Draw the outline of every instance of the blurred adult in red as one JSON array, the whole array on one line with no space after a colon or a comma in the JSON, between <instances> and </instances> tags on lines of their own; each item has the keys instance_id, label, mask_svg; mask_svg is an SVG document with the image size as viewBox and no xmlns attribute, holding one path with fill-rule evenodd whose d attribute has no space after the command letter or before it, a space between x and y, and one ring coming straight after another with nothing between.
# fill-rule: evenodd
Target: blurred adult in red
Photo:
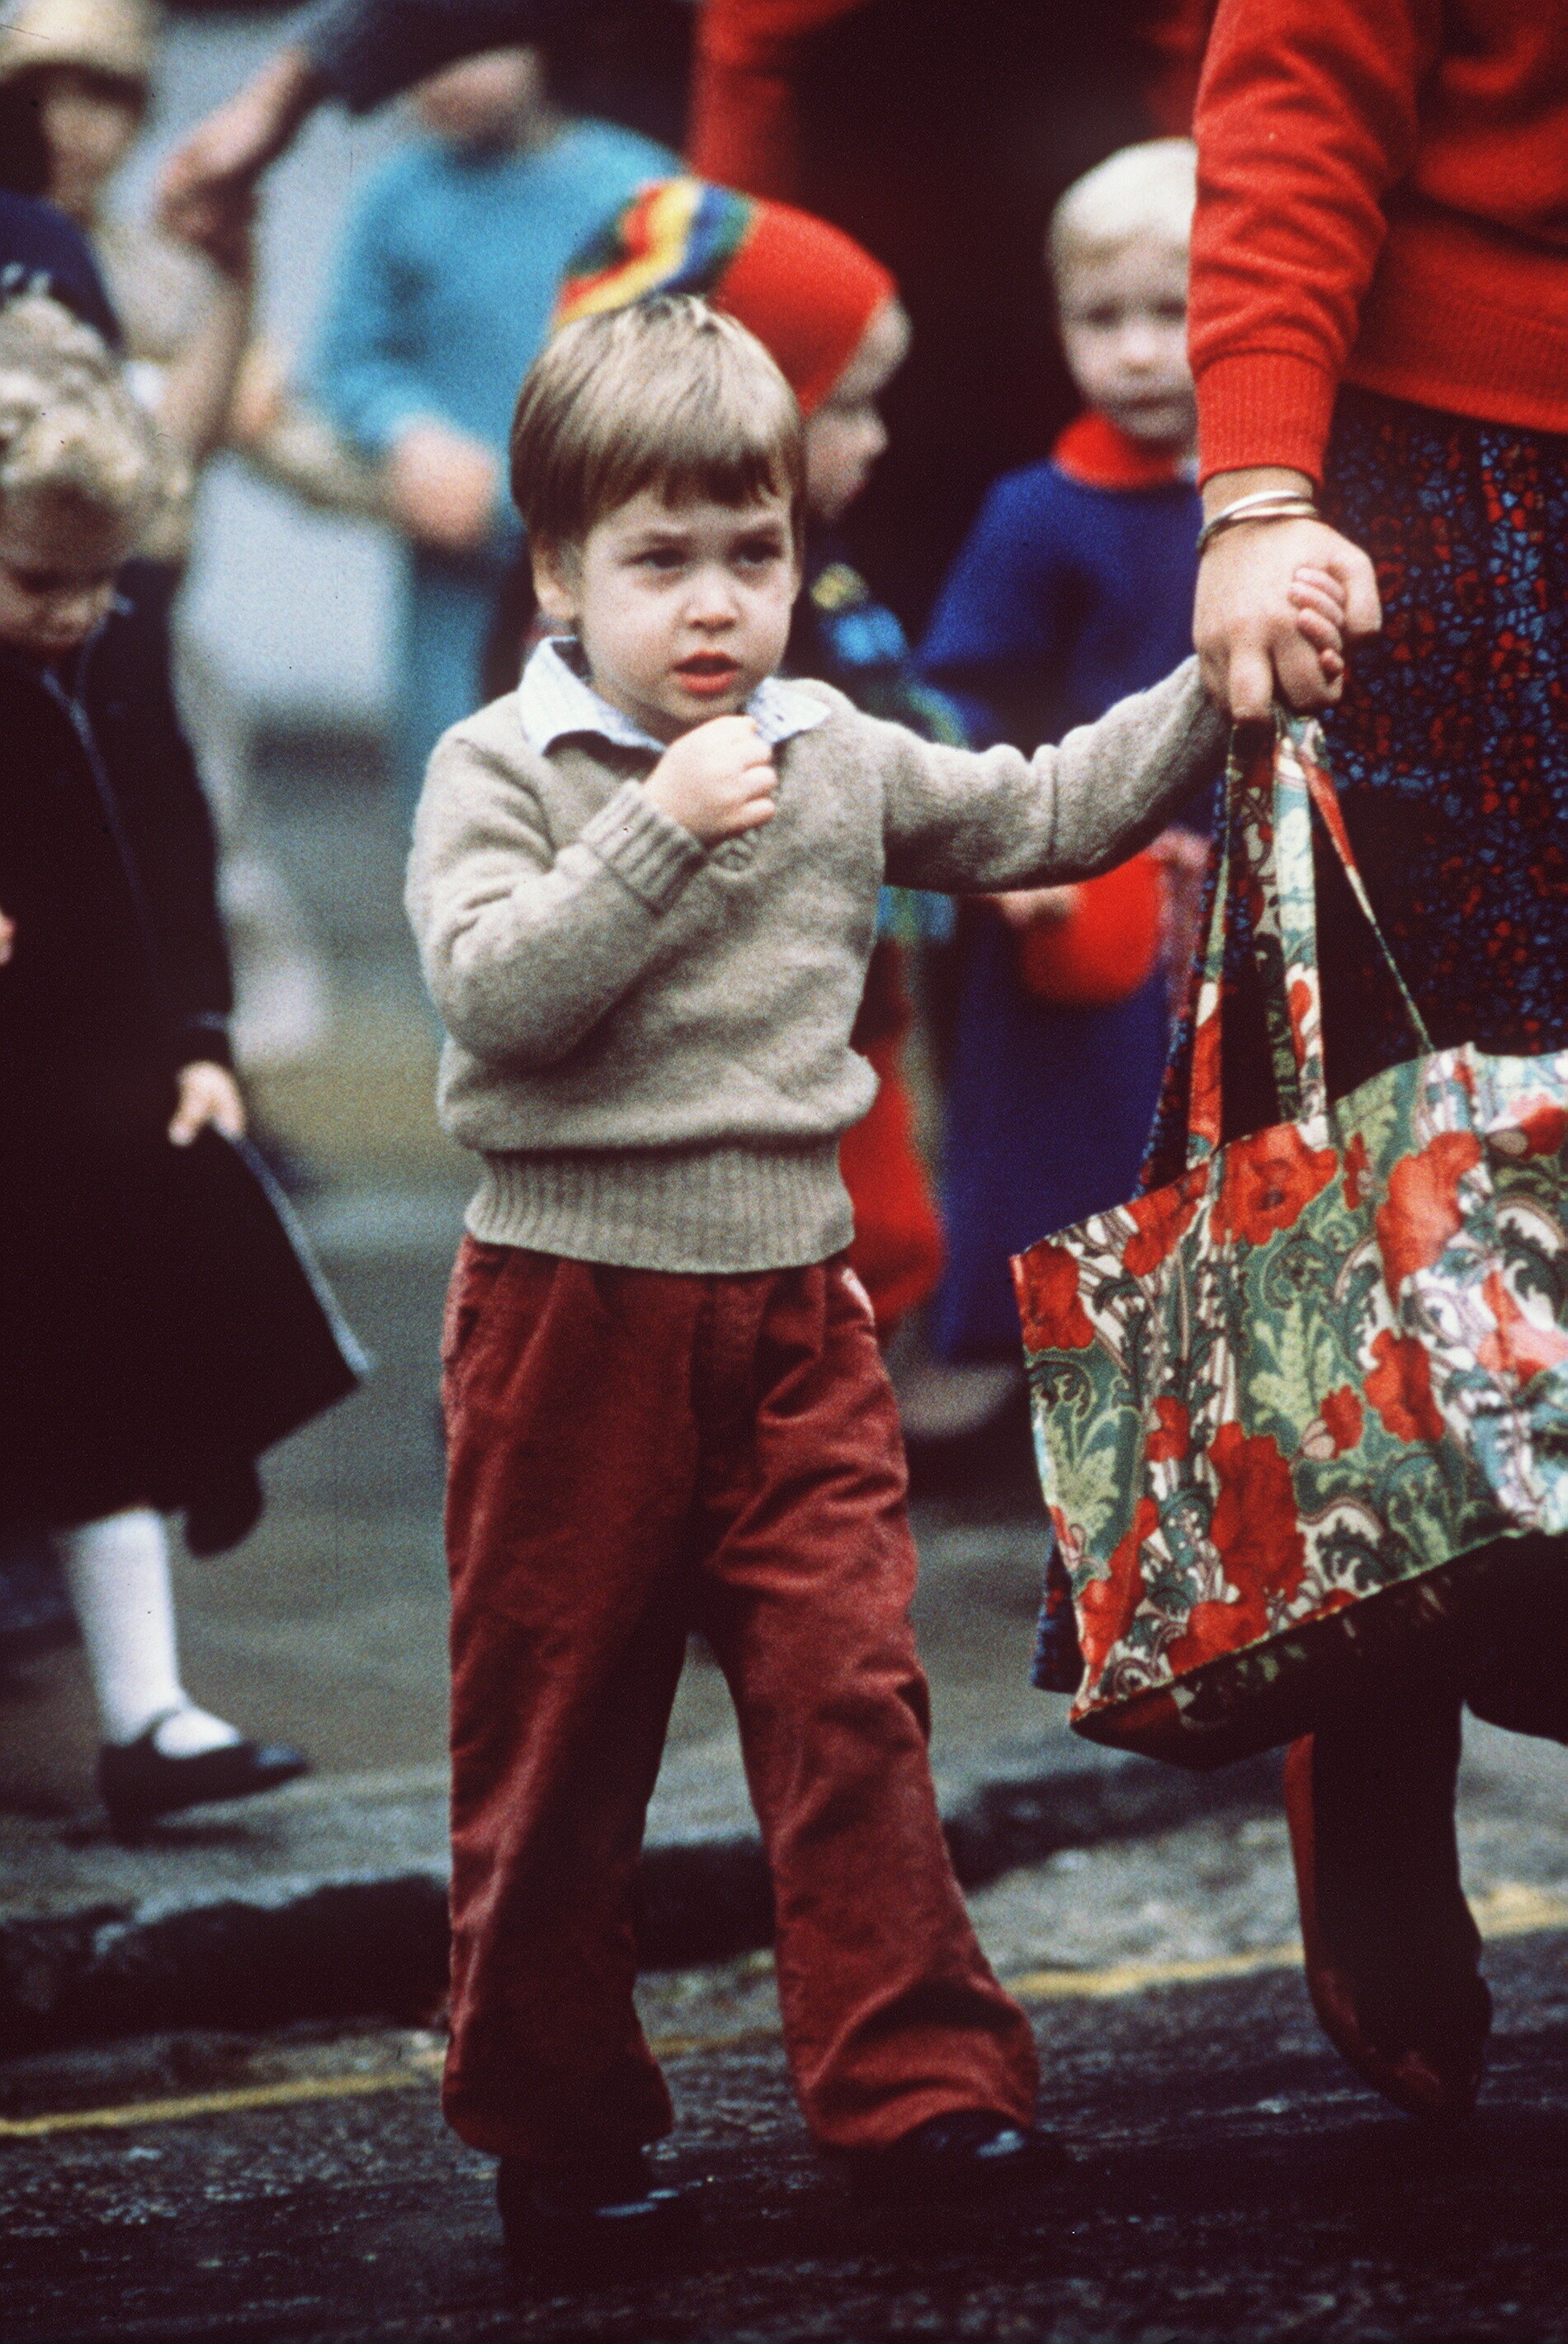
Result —
<instances>
[{"instance_id":1,"label":"blurred adult in red","mask_svg":"<svg viewBox=\"0 0 1568 2344\"><path fill-rule=\"evenodd\" d=\"M1199 193L1192 250L1191 333L1205 504L1210 517L1258 490L1318 501L1321 518L1257 519L1215 536L1200 566L1194 631L1208 682L1238 719L1267 718L1276 693L1306 706L1321 695L1288 640L1290 575L1304 562L1339 574L1361 644L1325 730L1348 825L1378 914L1435 1042L1530 1055L1568 1046L1568 5L1544 0L1219 0L1198 101ZM1452 1817L1462 1701L1503 1724L1568 1740L1568 1607L1562 1541L1529 1541L1509 1560L1514 1577L1447 1641L1293 1751L1287 1777L1311 1981L1320 2016L1359 2071L1414 2114L1452 2115L1474 2099L1490 2011L1461 1887ZM1406 1020L1330 856L1320 851L1318 879L1328 1072L1336 1095L1415 1050ZM1271 1123L1275 1112L1244 921L1228 974L1226 1100L1233 1131ZM1164 1177L1183 1152L1186 1056L1175 1066L1152 1171Z\"/></svg>"}]
</instances>

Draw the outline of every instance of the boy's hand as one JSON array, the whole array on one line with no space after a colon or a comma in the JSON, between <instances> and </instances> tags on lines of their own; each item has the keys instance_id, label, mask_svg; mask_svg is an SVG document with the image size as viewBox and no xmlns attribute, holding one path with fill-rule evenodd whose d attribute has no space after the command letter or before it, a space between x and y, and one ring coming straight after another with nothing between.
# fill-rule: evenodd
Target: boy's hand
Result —
<instances>
[{"instance_id":1,"label":"boy's hand","mask_svg":"<svg viewBox=\"0 0 1568 2344\"><path fill-rule=\"evenodd\" d=\"M231 1071L214 1062L198 1061L187 1065L178 1075L178 1103L167 1134L174 1145L187 1147L209 1123L227 1137L236 1140L244 1135L247 1116L238 1086Z\"/></svg>"},{"instance_id":2,"label":"boy's hand","mask_svg":"<svg viewBox=\"0 0 1568 2344\"><path fill-rule=\"evenodd\" d=\"M1324 689L1331 700L1339 699L1345 670L1343 646L1347 618L1347 592L1342 581L1330 571L1310 566L1301 566L1292 575L1289 593L1301 637L1317 652Z\"/></svg>"},{"instance_id":3,"label":"boy's hand","mask_svg":"<svg viewBox=\"0 0 1568 2344\"><path fill-rule=\"evenodd\" d=\"M494 527L500 479L495 460L483 444L434 419L410 424L389 451L385 463L385 482L391 516L417 543L458 556L484 547Z\"/></svg>"},{"instance_id":4,"label":"boy's hand","mask_svg":"<svg viewBox=\"0 0 1568 2344\"><path fill-rule=\"evenodd\" d=\"M728 715L703 723L671 745L644 784L650 800L707 846L761 826L773 818L777 775L771 751L747 715Z\"/></svg>"},{"instance_id":5,"label":"boy's hand","mask_svg":"<svg viewBox=\"0 0 1568 2344\"><path fill-rule=\"evenodd\" d=\"M14 951L16 930L15 923L0 911L0 967L11 959Z\"/></svg>"}]
</instances>

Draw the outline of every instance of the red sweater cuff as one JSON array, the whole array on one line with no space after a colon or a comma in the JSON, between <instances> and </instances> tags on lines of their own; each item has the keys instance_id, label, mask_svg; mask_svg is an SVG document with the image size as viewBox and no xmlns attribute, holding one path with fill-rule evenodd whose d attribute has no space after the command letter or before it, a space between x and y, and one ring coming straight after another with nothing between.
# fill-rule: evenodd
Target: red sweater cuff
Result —
<instances>
[{"instance_id":1,"label":"red sweater cuff","mask_svg":"<svg viewBox=\"0 0 1568 2344\"><path fill-rule=\"evenodd\" d=\"M1198 376L1200 482L1218 473L1265 466L1286 467L1304 472L1320 484L1337 388L1336 378L1314 360L1290 353L1267 350L1211 359Z\"/></svg>"}]
</instances>

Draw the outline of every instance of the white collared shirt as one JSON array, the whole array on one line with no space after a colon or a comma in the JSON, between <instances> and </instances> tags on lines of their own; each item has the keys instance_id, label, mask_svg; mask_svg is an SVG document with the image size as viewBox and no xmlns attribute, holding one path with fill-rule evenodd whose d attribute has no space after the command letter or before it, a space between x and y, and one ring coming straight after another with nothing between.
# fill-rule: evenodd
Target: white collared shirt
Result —
<instances>
[{"instance_id":1,"label":"white collared shirt","mask_svg":"<svg viewBox=\"0 0 1568 2344\"><path fill-rule=\"evenodd\" d=\"M569 637L546 638L531 654L517 690L518 712L529 745L544 755L563 737L586 735L662 756L668 747L602 697L572 662L576 646ZM773 747L824 722L831 710L811 694L776 677L768 677L755 690L744 707L763 741Z\"/></svg>"}]
</instances>

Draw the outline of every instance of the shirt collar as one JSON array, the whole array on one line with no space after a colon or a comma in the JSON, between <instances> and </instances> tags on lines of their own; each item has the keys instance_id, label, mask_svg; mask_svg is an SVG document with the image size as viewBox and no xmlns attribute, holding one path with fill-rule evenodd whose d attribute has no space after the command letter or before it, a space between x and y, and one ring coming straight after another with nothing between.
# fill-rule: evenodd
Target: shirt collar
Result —
<instances>
[{"instance_id":1,"label":"shirt collar","mask_svg":"<svg viewBox=\"0 0 1568 2344\"><path fill-rule=\"evenodd\" d=\"M596 692L573 662L574 645L569 638L548 638L536 648L528 662L517 692L518 711L526 738L537 753L545 754L560 741L571 735L588 735L662 756L668 747ZM773 747L823 722L831 712L823 702L794 684L773 676L763 681L745 705L762 740Z\"/></svg>"}]
</instances>

